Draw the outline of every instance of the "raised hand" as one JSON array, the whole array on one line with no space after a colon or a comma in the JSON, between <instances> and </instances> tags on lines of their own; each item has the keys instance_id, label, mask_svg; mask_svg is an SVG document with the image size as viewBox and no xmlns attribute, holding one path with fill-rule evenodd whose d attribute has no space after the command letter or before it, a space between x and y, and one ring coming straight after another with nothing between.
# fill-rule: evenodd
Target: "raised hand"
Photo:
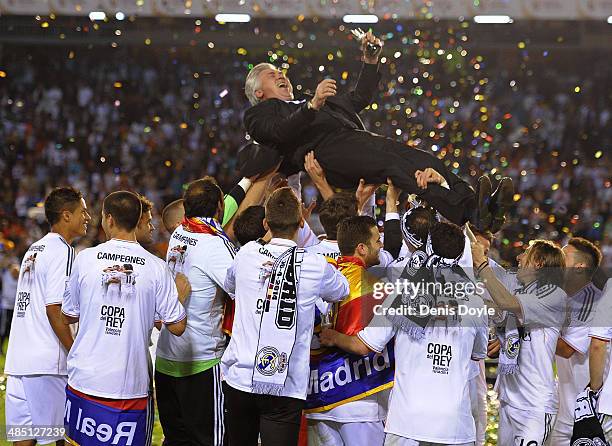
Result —
<instances>
[{"instance_id":1,"label":"raised hand","mask_svg":"<svg viewBox=\"0 0 612 446\"><path fill-rule=\"evenodd\" d=\"M392 212L397 212L397 207L399 198L401 194L401 189L394 185L391 179L387 177L387 182L388 186L386 195L387 210L390 206L396 210ZM391 212L388 209L387 212Z\"/></svg>"},{"instance_id":2,"label":"raised hand","mask_svg":"<svg viewBox=\"0 0 612 446\"><path fill-rule=\"evenodd\" d=\"M319 110L325 103L326 99L331 96L335 96L337 91L336 81L332 79L325 79L319 83L316 89L315 94L311 102L312 106L315 110Z\"/></svg>"},{"instance_id":3,"label":"raised hand","mask_svg":"<svg viewBox=\"0 0 612 446\"><path fill-rule=\"evenodd\" d=\"M488 260L488 259L484 252L484 246L477 241L475 242L471 242L471 247L472 257L474 268L478 268L484 263Z\"/></svg>"},{"instance_id":4,"label":"raised hand","mask_svg":"<svg viewBox=\"0 0 612 446\"><path fill-rule=\"evenodd\" d=\"M316 184L326 182L326 176L324 171L316 159L312 150L306 154L305 159L304 166L306 171L310 177L312 181Z\"/></svg>"},{"instance_id":5,"label":"raised hand","mask_svg":"<svg viewBox=\"0 0 612 446\"><path fill-rule=\"evenodd\" d=\"M384 42L378 38L374 36L372 32L368 31L362 39L361 43L361 47L363 54L363 59L365 63L372 64L377 64L380 56ZM378 46L379 50L374 54L370 54L367 50L367 44L370 43Z\"/></svg>"},{"instance_id":6,"label":"raised hand","mask_svg":"<svg viewBox=\"0 0 612 446\"><path fill-rule=\"evenodd\" d=\"M307 207L303 202L302 205L302 216L305 220L309 219L315 207L316 207L317 201L316 199L313 199Z\"/></svg>"},{"instance_id":7,"label":"raised hand","mask_svg":"<svg viewBox=\"0 0 612 446\"><path fill-rule=\"evenodd\" d=\"M380 184L366 184L365 180L362 178L359 183L359 185L356 191L356 198L358 202L358 210L361 211L370 198L376 191L380 186Z\"/></svg>"},{"instance_id":8,"label":"raised hand","mask_svg":"<svg viewBox=\"0 0 612 446\"><path fill-rule=\"evenodd\" d=\"M391 179L387 177L387 184L388 186L386 194L386 209L385 211L387 214L392 213L398 213L399 198L401 194L401 189L394 185Z\"/></svg>"},{"instance_id":9,"label":"raised hand","mask_svg":"<svg viewBox=\"0 0 612 446\"><path fill-rule=\"evenodd\" d=\"M316 159L312 150L306 154L304 162L304 167L310 178L321 194L324 200L329 199L334 193L333 189L327 181L324 170L320 165Z\"/></svg>"}]
</instances>

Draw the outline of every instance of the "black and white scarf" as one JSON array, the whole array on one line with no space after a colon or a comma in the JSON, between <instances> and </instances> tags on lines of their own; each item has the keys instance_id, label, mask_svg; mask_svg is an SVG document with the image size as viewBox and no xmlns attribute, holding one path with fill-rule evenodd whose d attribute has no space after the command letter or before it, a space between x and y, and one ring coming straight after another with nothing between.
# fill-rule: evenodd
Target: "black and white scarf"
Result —
<instances>
[{"instance_id":1,"label":"black and white scarf","mask_svg":"<svg viewBox=\"0 0 612 446\"><path fill-rule=\"evenodd\" d=\"M453 304L454 296L447 296L439 294L431 290L436 288L437 284L443 286L448 282L459 282L470 281L469 277L459 264L463 254L454 259L447 259L432 254L431 243L429 237L423 249L414 251L399 279L405 285L403 293L398 293L391 302L392 312L387 312L387 317L394 326L403 331L416 340L422 339L425 335L425 330L432 317L427 309L431 309L441 303ZM410 283L414 284L415 288L408 288Z\"/></svg>"},{"instance_id":2,"label":"black and white scarf","mask_svg":"<svg viewBox=\"0 0 612 446\"><path fill-rule=\"evenodd\" d=\"M426 313L424 314L420 311L423 305L429 308L436 305L435 295L428 293L424 286L433 281L433 276L432 271L426 264L429 256L425 251L418 250L413 252L398 280L406 286L402 291L391 297L390 306L394 311L387 311L387 318L394 326L403 331L414 339L419 340L425 336L425 329L431 317ZM409 288L412 284L416 288ZM412 290L421 290L416 293Z\"/></svg>"},{"instance_id":3,"label":"black and white scarf","mask_svg":"<svg viewBox=\"0 0 612 446\"><path fill-rule=\"evenodd\" d=\"M508 313L506 317L506 323L504 329L498 328L496 331L501 345L499 359L498 372L503 375L514 374L518 372L519 368L519 364L518 359L520 351L522 338L520 328L518 325L517 319L514 314Z\"/></svg>"},{"instance_id":4,"label":"black and white scarf","mask_svg":"<svg viewBox=\"0 0 612 446\"><path fill-rule=\"evenodd\" d=\"M301 264L305 250L293 246L281 254L274 263L271 269L260 323L258 344L254 361L254 366L251 389L252 393L281 396L288 374L289 363L296 339L298 314L298 308L297 297Z\"/></svg>"},{"instance_id":5,"label":"black and white scarf","mask_svg":"<svg viewBox=\"0 0 612 446\"><path fill-rule=\"evenodd\" d=\"M417 249L421 249L426 250L422 247L426 244L427 240L422 240L412 229L408 223L408 217L417 209L422 208L426 209L428 207L422 206L419 202L411 201L412 207L409 209L402 215L400 227L401 229L403 239ZM438 222L440 219L438 213L435 213L436 219Z\"/></svg>"},{"instance_id":6,"label":"black and white scarf","mask_svg":"<svg viewBox=\"0 0 612 446\"><path fill-rule=\"evenodd\" d=\"M573 431L570 446L609 446L609 444L605 439L601 423L603 416L599 415L596 410L599 393L594 391L587 387L583 392L578 395L575 406Z\"/></svg>"}]
</instances>

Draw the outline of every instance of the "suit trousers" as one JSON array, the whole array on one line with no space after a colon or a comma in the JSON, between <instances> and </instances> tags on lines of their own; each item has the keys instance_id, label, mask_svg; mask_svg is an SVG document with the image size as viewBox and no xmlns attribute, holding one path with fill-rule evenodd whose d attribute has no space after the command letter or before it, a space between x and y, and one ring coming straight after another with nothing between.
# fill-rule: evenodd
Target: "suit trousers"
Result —
<instances>
[{"instance_id":1,"label":"suit trousers","mask_svg":"<svg viewBox=\"0 0 612 446\"><path fill-rule=\"evenodd\" d=\"M338 188L356 188L361 177L371 184L385 183L388 176L394 184L406 193L415 194L432 206L451 222L461 225L468 221L476 207L477 201L474 189L466 182L445 166L444 162L426 151L410 148L395 140L365 131L350 129L344 129L324 139L315 150L315 156L325 171L329 183ZM432 167L445 178L449 186L449 190L437 184L429 184L426 189L418 188L414 172Z\"/></svg>"}]
</instances>

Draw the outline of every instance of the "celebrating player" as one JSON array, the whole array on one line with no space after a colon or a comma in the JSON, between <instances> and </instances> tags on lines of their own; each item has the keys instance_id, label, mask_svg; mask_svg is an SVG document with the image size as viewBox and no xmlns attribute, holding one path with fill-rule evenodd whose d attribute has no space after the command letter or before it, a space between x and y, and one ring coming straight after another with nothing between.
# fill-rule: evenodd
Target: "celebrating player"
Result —
<instances>
[{"instance_id":1,"label":"celebrating player","mask_svg":"<svg viewBox=\"0 0 612 446\"><path fill-rule=\"evenodd\" d=\"M562 329L557 345L556 353L559 399L559 410L551 437L551 444L570 444L574 419L574 411L577 397L589 383L588 351L590 344L589 333L601 295L601 291L592 282L593 275L599 266L602 256L600 251L594 244L583 238L571 238L563 249L565 254L567 271L565 279L564 288L568 295L569 321Z\"/></svg>"},{"instance_id":2,"label":"celebrating player","mask_svg":"<svg viewBox=\"0 0 612 446\"><path fill-rule=\"evenodd\" d=\"M148 352L149 336L158 317L172 334L180 336L186 328L186 313L179 302L177 290L172 275L164 262L147 251L137 242L135 230L141 216L141 203L138 196L129 191L119 191L106 196L102 206L102 226L109 240L95 247L84 250L76 257L63 301L62 310L66 323L79 322L79 329L73 346L68 355L68 381L64 422L67 427L66 435L72 444L93 445L112 439L113 444L147 444L152 435L152 399L150 393L149 357ZM137 283L133 284L133 298L109 301L99 283L104 269L118 263L131 265L133 273L138 274ZM99 425L96 430L91 427L92 423Z\"/></svg>"},{"instance_id":3,"label":"celebrating player","mask_svg":"<svg viewBox=\"0 0 612 446\"><path fill-rule=\"evenodd\" d=\"M227 410L226 424L231 444L255 446L261 433L261 442L267 445L289 446L297 444L301 415L307 391L309 351L313 329L315 301L319 296L328 301L340 301L349 293L347 280L321 256L305 252L296 245L298 229L303 225L300 202L290 188L282 188L275 191L267 200L264 225L272 234L272 240L265 245L257 241L247 243L238 253L227 275L225 287L235 299L236 306L232 337L221 363L224 379L224 391Z\"/></svg>"},{"instance_id":4,"label":"celebrating player","mask_svg":"<svg viewBox=\"0 0 612 446\"><path fill-rule=\"evenodd\" d=\"M62 322L60 309L65 288L74 260L74 251L70 244L77 238L85 236L91 218L81 193L72 187L60 187L52 191L45 200L45 216L51 228L49 233L30 246L24 257L17 287L17 295L4 373L8 375L6 393L6 423L10 426L63 426L63 415L67 377L66 356L74 341L69 328ZM53 436L8 438L15 441L23 441L22 445L46 444L55 441L63 444L63 435L57 430Z\"/></svg>"},{"instance_id":5,"label":"celebrating player","mask_svg":"<svg viewBox=\"0 0 612 446\"><path fill-rule=\"evenodd\" d=\"M307 416L309 420L309 439L314 444L337 446L382 445L384 438L384 420L386 415L388 392L393 383L393 355L386 350L381 354L360 356L352 355L333 349L314 350L311 359L311 383L307 403ZM382 245L375 220L368 216L354 216L342 220L337 227L337 243L342 254L337 261L339 269L349 282L350 294L338 305L334 305L335 330L348 335L356 334L369 323L372 316L372 308L376 302L372 295L372 288L376 278L367 273L366 269L379 263L379 255ZM336 376L347 372L347 378L336 386L325 385L325 379L330 373ZM377 364L370 374L360 374L351 370L359 369L360 364Z\"/></svg>"},{"instance_id":6,"label":"celebrating player","mask_svg":"<svg viewBox=\"0 0 612 446\"><path fill-rule=\"evenodd\" d=\"M498 369L498 383L500 404L500 415L499 432L500 444L512 444L518 437L526 444L541 446L545 444L552 428L552 422L557 410L557 399L553 368L555 351L561 328L565 320L566 295L562 288L565 260L564 252L551 242L535 239L524 253L518 256L519 268L517 272L518 289L508 290L498 278L491 267L481 244L473 242L472 251L474 266L491 297L500 309L508 312L504 326L497 331L502 344Z\"/></svg>"},{"instance_id":7,"label":"celebrating player","mask_svg":"<svg viewBox=\"0 0 612 446\"><path fill-rule=\"evenodd\" d=\"M487 315L458 319L454 316L440 317L429 317L419 337L404 324L389 324L386 315L376 315L371 323L356 335L351 336L332 330L324 330L321 335L322 345L335 346L354 354L363 355L372 351L381 352L394 337L396 359L395 382L385 426L385 445L409 446L432 445L474 445L476 431L470 407L468 384L470 376L470 361L485 358L487 342ZM464 251L465 239L460 227L447 223L437 223L431 230L431 243L435 257L430 260L443 261L435 270L445 275L457 271L457 260ZM467 296L462 304L475 308L482 308L482 300L477 296ZM437 303L447 305L450 301L440 299Z\"/></svg>"},{"instance_id":8,"label":"celebrating player","mask_svg":"<svg viewBox=\"0 0 612 446\"><path fill-rule=\"evenodd\" d=\"M192 291L185 303L188 319L185 333L179 339L166 329L162 329L158 344L155 369L156 394L161 422L165 437L165 443L169 446L188 443L203 445L222 446L224 439L223 402L219 362L226 345L225 336L221 330L224 308L224 297L223 288L227 272L233 260L236 249L222 228L220 222L223 215L223 193L213 178L206 177L190 183L183 197L185 218L172 234L168 247L167 260L175 271L182 271L192 285Z\"/></svg>"}]
</instances>

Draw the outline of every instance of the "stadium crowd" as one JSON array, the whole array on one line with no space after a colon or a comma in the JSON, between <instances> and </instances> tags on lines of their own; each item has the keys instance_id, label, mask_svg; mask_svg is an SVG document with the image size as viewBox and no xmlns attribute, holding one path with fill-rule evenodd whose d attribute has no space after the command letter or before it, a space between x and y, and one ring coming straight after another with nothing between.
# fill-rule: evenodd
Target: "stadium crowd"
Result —
<instances>
[{"instance_id":1,"label":"stadium crowd","mask_svg":"<svg viewBox=\"0 0 612 446\"><path fill-rule=\"evenodd\" d=\"M27 212L33 212L53 184L75 184L96 202L110 190L127 187L146 193L158 208L178 197L187 181L206 174L215 176L224 190L237 181L236 153L246 140L241 118L246 106L242 83L248 66L244 56L222 53L227 62L222 66L204 65L188 53L137 53L124 48L125 57L116 57L116 53L80 51L24 48L29 57L4 57L3 65L8 75L0 80L1 151L0 169L4 183L0 219L3 236L17 244L16 253L21 254L38 232ZM594 57L587 70L577 67L567 76L558 76L554 70L533 67L538 76L498 69L494 56L483 71L500 73L493 78L474 70L475 81L486 79L486 101L475 100L472 86L467 82L459 88L442 87L433 106L431 96L412 94L408 73L424 70L411 54L384 68L376 108L362 114L367 127L381 134L394 136L410 145L434 150L462 175L474 181L481 173L510 176L514 181L518 198L511 222L493 243L503 262L512 262L525 239L542 236L562 241L570 233L600 241L604 252L611 251L609 206L611 201L610 161L604 150L610 143L609 123L611 110L604 90L611 68ZM357 62L344 58L330 63L320 55L303 56L297 62L307 68L292 75L298 90L314 89L319 73L311 68L326 65L325 74L349 85L353 78L342 79L343 69L353 74ZM437 79L465 79L441 64L425 65L429 73L419 84L432 89ZM103 239L101 232L92 231L82 243L85 247ZM304 189L306 201L316 196L316 190L307 184ZM494 123L503 123L503 129L495 134ZM482 121L481 106L486 108L487 122ZM575 85L581 85L581 94L574 93Z\"/></svg>"}]
</instances>

